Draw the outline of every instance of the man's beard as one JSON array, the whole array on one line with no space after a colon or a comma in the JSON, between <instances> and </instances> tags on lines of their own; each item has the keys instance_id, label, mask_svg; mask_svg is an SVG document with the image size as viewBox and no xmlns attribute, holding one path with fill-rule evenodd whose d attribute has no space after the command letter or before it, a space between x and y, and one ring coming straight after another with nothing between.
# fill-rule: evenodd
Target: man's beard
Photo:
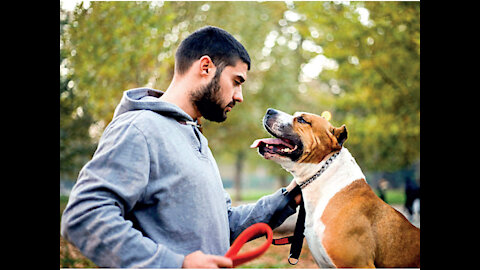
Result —
<instances>
[{"instance_id":1,"label":"man's beard","mask_svg":"<svg viewBox=\"0 0 480 270\"><path fill-rule=\"evenodd\" d=\"M229 106L232 107L235 105L235 101L230 102L227 106L223 107L220 98L220 89L219 80L221 72L218 69L212 81L205 86L201 87L192 93L192 98L193 102L203 117L208 120L217 122L221 122L225 121L227 117L225 108Z\"/></svg>"}]
</instances>

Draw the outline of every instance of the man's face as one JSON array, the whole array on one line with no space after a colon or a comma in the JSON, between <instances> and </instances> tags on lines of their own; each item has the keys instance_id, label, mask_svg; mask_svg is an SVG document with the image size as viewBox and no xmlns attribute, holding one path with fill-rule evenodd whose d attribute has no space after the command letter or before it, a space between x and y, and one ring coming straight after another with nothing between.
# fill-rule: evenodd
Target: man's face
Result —
<instances>
[{"instance_id":1,"label":"man's face","mask_svg":"<svg viewBox=\"0 0 480 270\"><path fill-rule=\"evenodd\" d=\"M217 122L222 122L226 120L228 112L235 106L236 102L243 102L242 85L245 81L247 77L247 72L248 68L247 64L239 60L235 66L228 66L223 69L217 69L215 76L212 79L207 85L201 87L192 93L193 101L199 111L205 119Z\"/></svg>"}]
</instances>

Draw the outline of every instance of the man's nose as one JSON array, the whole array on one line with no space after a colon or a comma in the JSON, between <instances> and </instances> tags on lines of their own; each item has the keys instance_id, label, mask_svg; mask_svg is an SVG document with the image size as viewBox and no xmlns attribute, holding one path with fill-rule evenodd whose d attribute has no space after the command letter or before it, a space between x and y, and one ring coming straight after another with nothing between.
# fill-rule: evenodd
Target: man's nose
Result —
<instances>
[{"instance_id":1,"label":"man's nose","mask_svg":"<svg viewBox=\"0 0 480 270\"><path fill-rule=\"evenodd\" d=\"M239 90L234 92L233 100L237 101L235 102L241 102L239 103L243 102L243 96L241 87L240 86Z\"/></svg>"}]
</instances>

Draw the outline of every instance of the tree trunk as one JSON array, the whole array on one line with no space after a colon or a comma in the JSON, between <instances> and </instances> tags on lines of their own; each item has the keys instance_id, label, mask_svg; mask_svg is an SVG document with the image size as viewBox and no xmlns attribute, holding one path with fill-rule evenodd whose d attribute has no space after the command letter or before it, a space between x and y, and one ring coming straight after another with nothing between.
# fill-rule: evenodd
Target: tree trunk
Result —
<instances>
[{"instance_id":1,"label":"tree trunk","mask_svg":"<svg viewBox=\"0 0 480 270\"><path fill-rule=\"evenodd\" d=\"M235 167L234 185L235 191L235 198L238 202L242 200L241 192L242 193L241 186L242 188L242 175L244 163L244 159L245 155L244 151L241 151L237 152Z\"/></svg>"}]
</instances>

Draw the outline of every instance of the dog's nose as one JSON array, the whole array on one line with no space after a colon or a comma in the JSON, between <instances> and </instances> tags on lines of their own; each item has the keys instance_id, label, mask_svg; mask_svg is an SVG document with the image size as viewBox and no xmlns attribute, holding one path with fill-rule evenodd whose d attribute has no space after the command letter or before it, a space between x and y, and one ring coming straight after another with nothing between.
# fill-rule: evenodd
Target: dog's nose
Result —
<instances>
[{"instance_id":1,"label":"dog's nose","mask_svg":"<svg viewBox=\"0 0 480 270\"><path fill-rule=\"evenodd\" d=\"M276 114L278 112L276 110L272 108L268 108L266 114L268 116Z\"/></svg>"}]
</instances>

